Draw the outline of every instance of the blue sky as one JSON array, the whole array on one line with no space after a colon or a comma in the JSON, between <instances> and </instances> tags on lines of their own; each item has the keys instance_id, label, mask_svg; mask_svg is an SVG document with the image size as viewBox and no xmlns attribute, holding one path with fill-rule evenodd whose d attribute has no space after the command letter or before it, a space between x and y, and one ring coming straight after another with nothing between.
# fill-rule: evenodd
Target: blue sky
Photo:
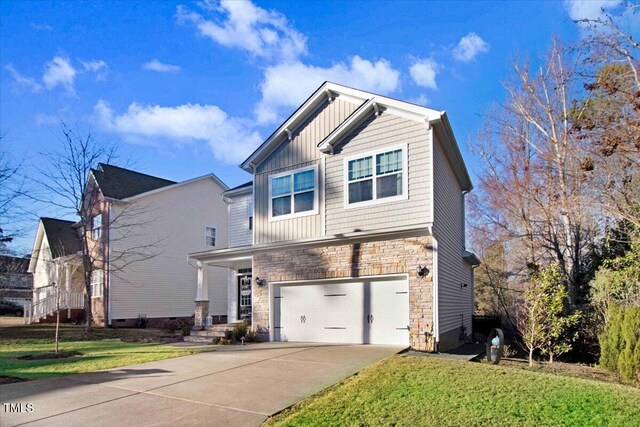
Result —
<instances>
[{"instance_id":1,"label":"blue sky","mask_svg":"<svg viewBox=\"0 0 640 427\"><path fill-rule=\"evenodd\" d=\"M0 1L0 127L3 149L15 159L23 159L27 176L48 160L39 154L60 143L60 119L106 141L118 141L123 159L131 159L138 170L178 181L213 172L231 187L250 179L237 165L325 79L447 111L471 173L477 174L481 167L467 151L484 121L482 114L505 97L500 83L510 78L514 58L537 61L549 46L554 34L567 44L579 40L581 32L571 18L598 16L601 7L611 7L610 1L429 2L345 1L329 2L281 2L265 1L228 3L153 1ZM30 249L32 232L14 242L15 249ZM39 215L54 215L45 208Z\"/></svg>"}]
</instances>

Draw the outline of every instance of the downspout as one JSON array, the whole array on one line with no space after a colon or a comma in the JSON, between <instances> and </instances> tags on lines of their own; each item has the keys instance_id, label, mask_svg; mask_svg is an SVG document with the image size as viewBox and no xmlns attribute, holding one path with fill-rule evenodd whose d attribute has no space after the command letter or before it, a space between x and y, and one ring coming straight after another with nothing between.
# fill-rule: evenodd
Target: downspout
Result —
<instances>
[{"instance_id":1,"label":"downspout","mask_svg":"<svg viewBox=\"0 0 640 427\"><path fill-rule=\"evenodd\" d=\"M107 240L106 269L106 280L107 284L106 288L107 298L107 322L108 326L112 326L111 300L111 266L110 262L111 248L111 242L110 235L111 231L110 227L107 227ZM112 216L112 206L111 202L108 202L108 213L107 224L111 224L110 223Z\"/></svg>"},{"instance_id":2,"label":"downspout","mask_svg":"<svg viewBox=\"0 0 640 427\"><path fill-rule=\"evenodd\" d=\"M432 309L433 315L433 334L435 339L434 352L438 352L439 348L439 311L438 278L438 240L433 231L433 226L429 226L429 232L432 238L432 249L433 270L432 277L432 297L433 305Z\"/></svg>"}]
</instances>

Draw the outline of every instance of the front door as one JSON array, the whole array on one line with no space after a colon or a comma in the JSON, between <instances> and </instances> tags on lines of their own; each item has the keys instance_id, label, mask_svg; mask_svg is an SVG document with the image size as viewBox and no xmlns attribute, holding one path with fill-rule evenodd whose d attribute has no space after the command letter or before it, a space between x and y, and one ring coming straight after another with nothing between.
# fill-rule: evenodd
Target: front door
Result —
<instances>
[{"instance_id":1,"label":"front door","mask_svg":"<svg viewBox=\"0 0 640 427\"><path fill-rule=\"evenodd\" d=\"M250 322L252 315L252 297L251 293L252 281L252 275L244 275L238 277L238 316L239 320L245 320Z\"/></svg>"}]
</instances>

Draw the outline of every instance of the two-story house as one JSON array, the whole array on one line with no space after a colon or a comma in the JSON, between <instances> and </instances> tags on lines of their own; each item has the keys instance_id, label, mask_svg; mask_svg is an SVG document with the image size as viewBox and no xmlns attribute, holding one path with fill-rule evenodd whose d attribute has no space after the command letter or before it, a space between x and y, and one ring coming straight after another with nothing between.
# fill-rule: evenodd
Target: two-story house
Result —
<instances>
[{"instance_id":1,"label":"two-story house","mask_svg":"<svg viewBox=\"0 0 640 427\"><path fill-rule=\"evenodd\" d=\"M4 301L14 303L21 306L26 306L31 302L32 296L33 279L32 274L28 272L29 257L18 257L7 255L0 255L0 301Z\"/></svg>"},{"instance_id":2,"label":"two-story house","mask_svg":"<svg viewBox=\"0 0 640 427\"><path fill-rule=\"evenodd\" d=\"M213 174L179 182L175 182L107 164L100 164L90 171L85 192L85 200L91 200L91 223L85 251L90 252L93 267L90 304L95 324L101 326L134 326L143 317L148 325L161 326L166 319L190 319L194 312L193 295L196 291L196 270L186 262L186 254L195 247L202 251L209 249L226 248L228 243L228 221L227 206L221 195L229 188ZM33 303L27 314L28 322L46 318L56 309L56 294L62 295L62 306L71 318L81 318L84 305L84 274L82 255L85 240L81 238L84 229L78 222L46 218L40 221L33 248L29 269L34 275ZM227 322L227 288L213 287L209 293L213 296L208 311L215 322ZM213 283L228 279L227 268L210 267L208 273Z\"/></svg>"},{"instance_id":3,"label":"two-story house","mask_svg":"<svg viewBox=\"0 0 640 427\"><path fill-rule=\"evenodd\" d=\"M204 327L212 299L208 276L209 265L230 268L229 280L215 284L228 290L228 319L250 319L253 329L270 341L400 344L423 350L437 350L459 346L471 332L473 305L473 268L478 258L465 250L465 219L464 196L473 188L446 114L424 107L328 82L320 86L240 167L254 176L251 182L223 193L229 209L229 248L192 252L188 258L198 266L196 301L196 329Z\"/></svg>"}]
</instances>

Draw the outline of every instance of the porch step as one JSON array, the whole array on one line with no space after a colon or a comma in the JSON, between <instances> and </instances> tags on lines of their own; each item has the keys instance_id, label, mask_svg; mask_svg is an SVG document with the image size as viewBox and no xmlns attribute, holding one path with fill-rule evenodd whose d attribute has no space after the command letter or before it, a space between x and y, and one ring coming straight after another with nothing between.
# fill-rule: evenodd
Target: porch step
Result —
<instances>
[{"instance_id":1,"label":"porch step","mask_svg":"<svg viewBox=\"0 0 640 427\"><path fill-rule=\"evenodd\" d=\"M203 330L191 331L190 335L183 339L188 342L209 343L215 338L224 338L227 331L232 331L235 327L237 323L228 323L226 324L218 324L210 326Z\"/></svg>"}]
</instances>

